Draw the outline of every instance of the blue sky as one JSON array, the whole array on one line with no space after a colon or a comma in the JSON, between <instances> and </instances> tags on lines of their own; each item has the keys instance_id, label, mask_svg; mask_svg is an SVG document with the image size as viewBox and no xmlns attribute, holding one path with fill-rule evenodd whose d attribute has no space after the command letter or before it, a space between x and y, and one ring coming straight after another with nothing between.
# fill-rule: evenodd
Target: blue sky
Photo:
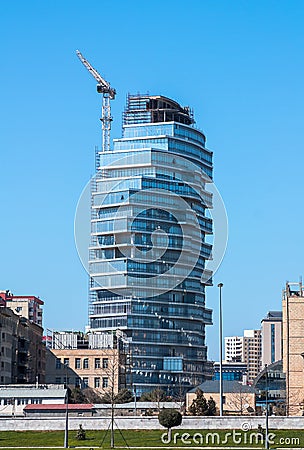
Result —
<instances>
[{"instance_id":1,"label":"blue sky","mask_svg":"<svg viewBox=\"0 0 304 450\"><path fill-rule=\"evenodd\" d=\"M0 123L1 213L1 289L10 289L16 294L38 295L45 300L45 325L49 328L83 329L87 321L87 276L78 258L73 235L74 214L81 191L94 171L94 146L101 143L99 115L102 98L96 92L95 83L76 57L75 50L79 49L117 90L117 97L111 106L114 119L112 137L120 137L121 117L127 93L146 92L165 95L194 108L197 125L205 131L209 148L214 151L214 178L226 205L229 222L229 240L226 256L214 279L214 287L208 289L207 305L214 309L214 326L206 329L210 358L217 358L218 340L217 326L218 282L223 281L224 335L241 334L243 329L259 327L261 318L271 309L281 309L281 290L287 280L298 280L303 271L303 121L303 92L304 4L300 1L220 1L212 0L122 1L29 1L2 1L0 7L0 33L2 69L0 73L1 99Z\"/></svg>"}]
</instances>

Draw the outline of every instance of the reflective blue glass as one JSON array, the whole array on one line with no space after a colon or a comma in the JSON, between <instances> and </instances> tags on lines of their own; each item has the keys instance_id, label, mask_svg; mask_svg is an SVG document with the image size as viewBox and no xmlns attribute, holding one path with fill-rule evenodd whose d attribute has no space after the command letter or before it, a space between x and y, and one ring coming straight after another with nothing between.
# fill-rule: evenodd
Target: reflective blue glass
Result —
<instances>
[{"instance_id":1,"label":"reflective blue glass","mask_svg":"<svg viewBox=\"0 0 304 450\"><path fill-rule=\"evenodd\" d=\"M124 114L123 137L114 140L114 151L100 153L97 183L92 192L92 210L90 256L90 300L89 313L91 329L103 331L114 331L118 329L124 332L132 357L130 373L127 377L128 388L135 384L138 393L159 386L167 388L175 384L192 385L202 382L208 369L205 339L205 326L212 323L212 310L205 308L205 286L210 284L211 273L204 271L206 260L211 257L212 246L205 241L207 234L212 234L212 220L206 216L207 209L212 207L212 195L207 189L212 177L212 152L207 149L205 135L194 127L190 110L165 97L131 96Z\"/></svg>"}]
</instances>

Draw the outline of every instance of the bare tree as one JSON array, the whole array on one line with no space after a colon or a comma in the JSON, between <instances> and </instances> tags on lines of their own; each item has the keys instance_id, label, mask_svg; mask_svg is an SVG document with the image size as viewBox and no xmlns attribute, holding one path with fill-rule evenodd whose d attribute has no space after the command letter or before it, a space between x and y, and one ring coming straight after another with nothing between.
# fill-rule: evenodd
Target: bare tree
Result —
<instances>
[{"instance_id":1,"label":"bare tree","mask_svg":"<svg viewBox=\"0 0 304 450\"><path fill-rule=\"evenodd\" d=\"M113 449L115 445L114 436L114 426L115 408L116 396L118 392L119 386L120 376L122 364L121 357L120 353L118 348L113 348L109 353L109 358L103 361L103 367L104 375L102 378L101 386L96 390L102 395L102 399L105 403L109 403L111 405L110 440L110 445Z\"/></svg>"},{"instance_id":2,"label":"bare tree","mask_svg":"<svg viewBox=\"0 0 304 450\"><path fill-rule=\"evenodd\" d=\"M180 380L179 382L176 386L173 392L172 399L174 401L179 404L179 409L182 414L184 414L186 409L185 410L186 397L186 393L188 389L189 388L184 386Z\"/></svg>"},{"instance_id":3,"label":"bare tree","mask_svg":"<svg viewBox=\"0 0 304 450\"><path fill-rule=\"evenodd\" d=\"M244 413L248 413L248 407L253 405L252 404L252 393L245 392L242 390L242 386L240 383L240 387L239 392L231 393L225 397L228 399L227 405L231 411L231 412L235 412L240 415L243 415Z\"/></svg>"},{"instance_id":4,"label":"bare tree","mask_svg":"<svg viewBox=\"0 0 304 450\"><path fill-rule=\"evenodd\" d=\"M160 402L162 402L166 400L166 395L165 391L160 388L157 388L153 390L152 391L143 393L140 398L140 401L145 401L152 402L154 403L153 407L159 411L161 410L161 407Z\"/></svg>"},{"instance_id":5,"label":"bare tree","mask_svg":"<svg viewBox=\"0 0 304 450\"><path fill-rule=\"evenodd\" d=\"M304 405L303 393L302 389L292 389L291 391L290 389L289 401L289 405L288 409L289 411L289 415L303 415Z\"/></svg>"},{"instance_id":6,"label":"bare tree","mask_svg":"<svg viewBox=\"0 0 304 450\"><path fill-rule=\"evenodd\" d=\"M121 386L125 386L125 373L126 369L125 358L125 353L119 348L119 342L117 342L117 347L110 350L108 354L108 358L103 360L103 372L104 376L102 378L101 385L96 390L98 394L102 395L101 400L103 403L107 403L111 405L110 408L111 413L110 430L111 434L110 445L113 449L115 445L114 436L115 412L115 405L119 400L119 390Z\"/></svg>"}]
</instances>

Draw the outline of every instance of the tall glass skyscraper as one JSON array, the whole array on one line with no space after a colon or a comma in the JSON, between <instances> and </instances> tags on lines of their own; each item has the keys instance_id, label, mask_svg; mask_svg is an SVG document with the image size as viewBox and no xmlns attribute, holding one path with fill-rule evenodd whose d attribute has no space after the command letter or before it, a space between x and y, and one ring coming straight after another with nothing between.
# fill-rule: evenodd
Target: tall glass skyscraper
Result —
<instances>
[{"instance_id":1,"label":"tall glass skyscraper","mask_svg":"<svg viewBox=\"0 0 304 450\"><path fill-rule=\"evenodd\" d=\"M90 296L89 317L91 330L110 331L121 330L129 344L130 369L128 373L128 385L135 387L138 394L160 387L170 391L181 385L197 385L210 375L205 338L205 326L212 323L212 310L205 308L205 287L212 284L212 273L205 268L206 262L211 256L212 247L205 239L206 235L212 234L212 220L206 211L212 207L212 196L205 187L212 181L212 154L205 146L205 135L194 127L194 120L190 110L163 96L129 95L123 118L123 137L114 141L114 149L108 152L98 152L97 172L92 185L90 268Z\"/></svg>"}]
</instances>

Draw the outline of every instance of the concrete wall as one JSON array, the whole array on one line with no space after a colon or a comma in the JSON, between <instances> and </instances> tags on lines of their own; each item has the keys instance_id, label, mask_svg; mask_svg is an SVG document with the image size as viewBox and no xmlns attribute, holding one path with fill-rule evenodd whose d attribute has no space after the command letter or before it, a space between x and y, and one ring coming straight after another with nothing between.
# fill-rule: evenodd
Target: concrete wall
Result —
<instances>
[{"instance_id":1,"label":"concrete wall","mask_svg":"<svg viewBox=\"0 0 304 450\"><path fill-rule=\"evenodd\" d=\"M218 417L184 417L181 427L177 427L176 430L181 429L203 430L210 429L230 429L257 430L259 423L265 429L265 416L252 417L244 416L226 418ZM35 419L31 418L14 418L16 419L0 418L0 431L49 430L65 430L65 418L39 418ZM124 417L115 417L115 420L120 429L165 429L159 425L158 419L154 417L132 417L128 418ZM69 419L69 429L74 430L78 429L80 423L87 430L106 430L109 425L109 418L99 418L80 417ZM269 417L269 427L272 429L303 429L304 425L304 417Z\"/></svg>"}]
</instances>

